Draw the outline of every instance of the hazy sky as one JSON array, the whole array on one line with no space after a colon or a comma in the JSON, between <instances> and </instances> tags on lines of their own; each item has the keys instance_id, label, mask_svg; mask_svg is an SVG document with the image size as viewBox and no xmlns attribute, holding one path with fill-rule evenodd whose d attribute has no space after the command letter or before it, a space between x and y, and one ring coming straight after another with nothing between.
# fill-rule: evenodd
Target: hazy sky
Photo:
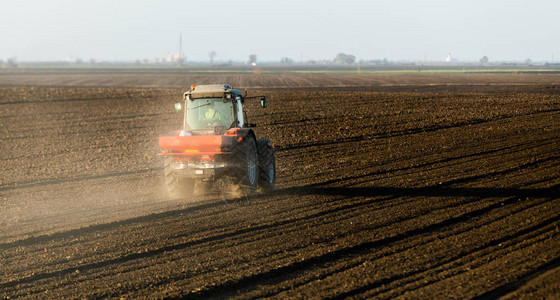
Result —
<instances>
[{"instance_id":1,"label":"hazy sky","mask_svg":"<svg viewBox=\"0 0 560 300\"><path fill-rule=\"evenodd\" d=\"M179 51L179 33L183 34L183 51L188 61L208 61L208 53L214 50L217 54L215 60L246 60L250 54L257 54L259 61L279 61L283 56L296 60L331 59L341 52L353 54L359 59L424 60L443 61L448 53L459 60L477 60L486 54L492 60L524 60L528 58L538 61L554 59L560 61L560 0L475 0L471 1L439 0L371 0L240 0L234 1L216 0L184 1L110 0L83 1L59 0L3 0L0 4L0 60L16 56L18 61L47 61L74 58L105 60L127 60L163 58L168 53Z\"/></svg>"}]
</instances>

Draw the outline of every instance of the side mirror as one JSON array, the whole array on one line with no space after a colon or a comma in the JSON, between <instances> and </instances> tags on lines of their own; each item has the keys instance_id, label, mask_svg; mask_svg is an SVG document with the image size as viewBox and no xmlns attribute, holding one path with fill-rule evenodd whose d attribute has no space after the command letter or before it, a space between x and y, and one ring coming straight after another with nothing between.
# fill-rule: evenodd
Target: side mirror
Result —
<instances>
[{"instance_id":1,"label":"side mirror","mask_svg":"<svg viewBox=\"0 0 560 300\"><path fill-rule=\"evenodd\" d=\"M253 128L257 126L256 125L255 123L246 123L245 126L249 128Z\"/></svg>"},{"instance_id":2,"label":"side mirror","mask_svg":"<svg viewBox=\"0 0 560 300\"><path fill-rule=\"evenodd\" d=\"M263 96L261 99L261 107L263 108L267 108L267 102L266 97Z\"/></svg>"},{"instance_id":3,"label":"side mirror","mask_svg":"<svg viewBox=\"0 0 560 300\"><path fill-rule=\"evenodd\" d=\"M181 112L182 106L180 102L176 102L178 103L175 103L175 110L177 113Z\"/></svg>"}]
</instances>

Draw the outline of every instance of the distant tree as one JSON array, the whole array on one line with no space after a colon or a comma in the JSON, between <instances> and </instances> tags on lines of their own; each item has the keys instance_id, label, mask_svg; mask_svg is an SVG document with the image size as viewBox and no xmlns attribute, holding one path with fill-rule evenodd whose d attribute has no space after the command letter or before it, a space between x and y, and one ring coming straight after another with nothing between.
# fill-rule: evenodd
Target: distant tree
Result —
<instances>
[{"instance_id":1,"label":"distant tree","mask_svg":"<svg viewBox=\"0 0 560 300\"><path fill-rule=\"evenodd\" d=\"M287 57L283 57L282 59L281 57L281 64L292 65L294 61L293 59Z\"/></svg>"},{"instance_id":2,"label":"distant tree","mask_svg":"<svg viewBox=\"0 0 560 300\"><path fill-rule=\"evenodd\" d=\"M213 64L214 60L214 57L218 56L217 55L215 51L211 51L208 53L210 60L210 64Z\"/></svg>"},{"instance_id":3,"label":"distant tree","mask_svg":"<svg viewBox=\"0 0 560 300\"><path fill-rule=\"evenodd\" d=\"M93 58L92 57L89 61L90 65L96 65L97 64L97 60Z\"/></svg>"},{"instance_id":4,"label":"distant tree","mask_svg":"<svg viewBox=\"0 0 560 300\"><path fill-rule=\"evenodd\" d=\"M354 55L342 53L340 53L335 57L334 62L337 64L354 64L356 59Z\"/></svg>"},{"instance_id":5,"label":"distant tree","mask_svg":"<svg viewBox=\"0 0 560 300\"><path fill-rule=\"evenodd\" d=\"M532 60L529 58L528 57L525 61L525 64L530 65L532 64Z\"/></svg>"},{"instance_id":6,"label":"distant tree","mask_svg":"<svg viewBox=\"0 0 560 300\"><path fill-rule=\"evenodd\" d=\"M255 54L251 54L250 56L249 54L249 59L248 63L252 65L256 65L257 57L257 55Z\"/></svg>"},{"instance_id":7,"label":"distant tree","mask_svg":"<svg viewBox=\"0 0 560 300\"><path fill-rule=\"evenodd\" d=\"M13 68L17 68L18 67L17 62L17 58L15 57L11 57L7 59L7 67Z\"/></svg>"},{"instance_id":8,"label":"distant tree","mask_svg":"<svg viewBox=\"0 0 560 300\"><path fill-rule=\"evenodd\" d=\"M486 56L484 56L478 61L482 64L487 64L489 60L490 59Z\"/></svg>"}]
</instances>

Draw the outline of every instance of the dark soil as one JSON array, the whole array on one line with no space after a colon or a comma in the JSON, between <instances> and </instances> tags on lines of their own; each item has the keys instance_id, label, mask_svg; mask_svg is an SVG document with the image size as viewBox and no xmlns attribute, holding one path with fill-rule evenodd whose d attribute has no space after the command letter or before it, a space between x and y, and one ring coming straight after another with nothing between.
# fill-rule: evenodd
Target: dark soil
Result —
<instances>
[{"instance_id":1,"label":"dark soil","mask_svg":"<svg viewBox=\"0 0 560 300\"><path fill-rule=\"evenodd\" d=\"M87 84L76 74L52 74L41 80L25 72L19 85L13 77L0 77L0 298L213 297L327 298L332 297L377 298L509 298L560 297L560 87L560 75L519 74L423 75L328 75L294 74L187 76L180 84L174 75L149 75L87 74ZM173 104L190 84L226 81L238 88L252 87L249 94L269 96L269 109L261 109L257 102L246 105L251 123L257 123L256 136L271 139L275 147L278 173L275 191L230 203L213 194L187 199L169 199L162 190L163 159L158 156L157 137L181 126L181 116L173 112ZM161 83L173 78L164 88L153 87L151 83Z\"/></svg>"}]
</instances>

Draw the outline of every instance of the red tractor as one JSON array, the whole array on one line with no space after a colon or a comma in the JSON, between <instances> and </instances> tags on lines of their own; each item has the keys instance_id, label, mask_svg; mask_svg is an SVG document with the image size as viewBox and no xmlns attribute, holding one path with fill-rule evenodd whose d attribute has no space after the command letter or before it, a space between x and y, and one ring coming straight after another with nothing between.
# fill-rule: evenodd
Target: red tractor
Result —
<instances>
[{"instance_id":1,"label":"red tractor","mask_svg":"<svg viewBox=\"0 0 560 300\"><path fill-rule=\"evenodd\" d=\"M276 168L274 151L269 140L263 139L257 140L254 131L250 128L256 126L247 122L247 116L243 108L244 102L249 99L260 99L262 108L266 108L267 104L265 96L246 97L238 90L226 84L193 86L190 90L184 93L183 101L175 104L176 112L184 111L184 121L181 129L159 138L159 144L162 149L161 155L165 157L165 183L171 197L184 197L194 194L202 194L218 191L228 200L256 193L258 186L267 191L273 188L276 180Z\"/></svg>"}]
</instances>

